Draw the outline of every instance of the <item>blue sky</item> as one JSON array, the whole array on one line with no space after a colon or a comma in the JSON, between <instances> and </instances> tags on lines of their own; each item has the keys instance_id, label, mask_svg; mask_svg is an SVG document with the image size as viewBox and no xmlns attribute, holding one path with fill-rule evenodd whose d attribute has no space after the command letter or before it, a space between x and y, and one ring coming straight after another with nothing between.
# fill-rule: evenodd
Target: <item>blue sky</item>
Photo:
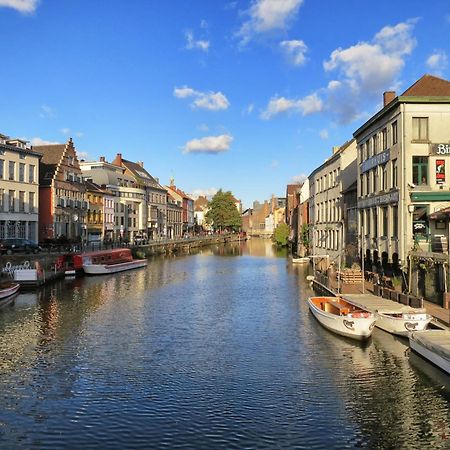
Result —
<instances>
[{"instance_id":1,"label":"blue sky","mask_svg":"<svg viewBox=\"0 0 450 450\"><path fill-rule=\"evenodd\" d=\"M450 0L380 0L376 2L364 0L256 0L252 1L184 0L0 0L0 52L3 61L0 77L1 96L0 133L28 139L33 143L64 142L71 136L81 157L92 160L102 155L111 161L119 151L127 160L144 161L146 169L166 185L172 175L179 187L192 194L211 193L220 188L230 190L248 206L254 201L285 195L286 184L302 179L329 156L333 146L343 144L364 121L380 108L383 91L394 89L400 93L427 72L450 79Z\"/></svg>"}]
</instances>

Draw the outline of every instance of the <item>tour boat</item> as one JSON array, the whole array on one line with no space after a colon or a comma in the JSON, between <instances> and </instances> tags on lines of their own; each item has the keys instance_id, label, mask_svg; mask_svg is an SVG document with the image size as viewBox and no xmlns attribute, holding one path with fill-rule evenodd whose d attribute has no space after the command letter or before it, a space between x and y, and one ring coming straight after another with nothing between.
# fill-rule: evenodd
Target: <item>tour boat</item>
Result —
<instances>
[{"instance_id":1,"label":"tour boat","mask_svg":"<svg viewBox=\"0 0 450 450\"><path fill-rule=\"evenodd\" d=\"M428 314L423 310L413 310L406 312L377 311L378 317L376 324L377 327L387 332L397 335L404 336L408 336L410 332L425 330L432 319L432 316Z\"/></svg>"},{"instance_id":2,"label":"tour boat","mask_svg":"<svg viewBox=\"0 0 450 450\"><path fill-rule=\"evenodd\" d=\"M8 283L1 284L0 287L0 307L5 305L9 303L11 301L11 297L19 290L21 284L17 283L7 282Z\"/></svg>"},{"instance_id":3,"label":"tour boat","mask_svg":"<svg viewBox=\"0 0 450 450\"><path fill-rule=\"evenodd\" d=\"M409 333L409 341L411 349L450 375L450 330L442 330L428 330Z\"/></svg>"},{"instance_id":4,"label":"tour boat","mask_svg":"<svg viewBox=\"0 0 450 450\"><path fill-rule=\"evenodd\" d=\"M147 266L148 261L145 259L134 260L132 256L131 249L125 248L118 248L120 249L115 249L85 253L73 256L74 267L77 271L81 266L85 273L91 275L101 275L115 273Z\"/></svg>"},{"instance_id":5,"label":"tour boat","mask_svg":"<svg viewBox=\"0 0 450 450\"><path fill-rule=\"evenodd\" d=\"M377 317L376 315L366 310L360 308L348 302L341 297L312 297L308 299L309 308L318 321L326 328L340 335L359 340L364 340L369 338L373 331Z\"/></svg>"}]
</instances>

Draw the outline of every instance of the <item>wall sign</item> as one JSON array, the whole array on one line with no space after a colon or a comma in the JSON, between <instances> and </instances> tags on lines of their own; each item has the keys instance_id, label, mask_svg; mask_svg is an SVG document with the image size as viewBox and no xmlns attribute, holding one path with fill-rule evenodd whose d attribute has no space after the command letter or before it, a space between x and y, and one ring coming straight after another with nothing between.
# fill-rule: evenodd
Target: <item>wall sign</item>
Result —
<instances>
[{"instance_id":1,"label":"wall sign","mask_svg":"<svg viewBox=\"0 0 450 450\"><path fill-rule=\"evenodd\" d=\"M377 206L386 205L392 203L398 203L399 199L399 191L395 191L387 194L383 194L372 197L362 199L358 201L358 207L359 209L363 208L367 208Z\"/></svg>"},{"instance_id":2,"label":"wall sign","mask_svg":"<svg viewBox=\"0 0 450 450\"><path fill-rule=\"evenodd\" d=\"M439 144L431 144L430 151L430 155L450 156L450 144L448 143L441 143Z\"/></svg>"},{"instance_id":3,"label":"wall sign","mask_svg":"<svg viewBox=\"0 0 450 450\"><path fill-rule=\"evenodd\" d=\"M445 182L445 160L443 159L437 159L436 162L436 166L435 170L436 176L436 184L444 184Z\"/></svg>"},{"instance_id":4,"label":"wall sign","mask_svg":"<svg viewBox=\"0 0 450 450\"><path fill-rule=\"evenodd\" d=\"M368 159L362 162L360 166L360 173L364 173L373 168L379 165L387 163L390 159L390 150L387 150L383 152L375 155Z\"/></svg>"}]
</instances>

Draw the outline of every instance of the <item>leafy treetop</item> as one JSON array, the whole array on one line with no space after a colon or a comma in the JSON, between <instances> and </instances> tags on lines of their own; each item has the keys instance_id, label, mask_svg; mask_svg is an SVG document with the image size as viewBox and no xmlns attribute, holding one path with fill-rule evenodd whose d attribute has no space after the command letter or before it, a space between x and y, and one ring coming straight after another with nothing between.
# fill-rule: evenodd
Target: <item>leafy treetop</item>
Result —
<instances>
[{"instance_id":1,"label":"leafy treetop","mask_svg":"<svg viewBox=\"0 0 450 450\"><path fill-rule=\"evenodd\" d=\"M208 222L212 225L215 230L222 230L226 229L231 230L238 231L241 225L241 216L236 206L234 197L230 191L223 192L221 188L207 205L209 209L205 216Z\"/></svg>"}]
</instances>

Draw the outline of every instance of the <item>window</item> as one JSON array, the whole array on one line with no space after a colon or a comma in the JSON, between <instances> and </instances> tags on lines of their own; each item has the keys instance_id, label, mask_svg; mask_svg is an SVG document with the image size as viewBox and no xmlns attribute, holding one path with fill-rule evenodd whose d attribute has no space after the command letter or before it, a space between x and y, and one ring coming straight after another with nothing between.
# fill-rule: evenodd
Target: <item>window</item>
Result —
<instances>
[{"instance_id":1,"label":"window","mask_svg":"<svg viewBox=\"0 0 450 450\"><path fill-rule=\"evenodd\" d=\"M413 156L413 183L417 185L428 185L428 157L424 156Z\"/></svg>"},{"instance_id":2,"label":"window","mask_svg":"<svg viewBox=\"0 0 450 450\"><path fill-rule=\"evenodd\" d=\"M413 117L412 119L413 131L413 140L420 141L427 141L428 139L428 118L426 117Z\"/></svg>"},{"instance_id":3,"label":"window","mask_svg":"<svg viewBox=\"0 0 450 450\"><path fill-rule=\"evenodd\" d=\"M384 208L381 208L382 221L381 226L382 224L381 236L388 236L388 208L386 207L382 207Z\"/></svg>"},{"instance_id":4,"label":"window","mask_svg":"<svg viewBox=\"0 0 450 450\"><path fill-rule=\"evenodd\" d=\"M0 189L0 212L3 212L4 210L4 199L5 193L4 189Z\"/></svg>"},{"instance_id":5,"label":"window","mask_svg":"<svg viewBox=\"0 0 450 450\"><path fill-rule=\"evenodd\" d=\"M369 195L371 193L370 184L370 172L369 170L366 174L366 195Z\"/></svg>"},{"instance_id":6,"label":"window","mask_svg":"<svg viewBox=\"0 0 450 450\"><path fill-rule=\"evenodd\" d=\"M370 235L371 229L371 222L370 213L370 209L367 209L366 212L366 221L365 233L366 235Z\"/></svg>"},{"instance_id":7,"label":"window","mask_svg":"<svg viewBox=\"0 0 450 450\"><path fill-rule=\"evenodd\" d=\"M366 159L367 159L371 156L370 149L370 140L367 140L366 143Z\"/></svg>"},{"instance_id":8,"label":"window","mask_svg":"<svg viewBox=\"0 0 450 450\"><path fill-rule=\"evenodd\" d=\"M387 128L384 128L382 131L382 150L386 150L388 148L387 135Z\"/></svg>"},{"instance_id":9,"label":"window","mask_svg":"<svg viewBox=\"0 0 450 450\"><path fill-rule=\"evenodd\" d=\"M397 144L398 140L398 132L397 121L394 121L392 124L392 143L393 145Z\"/></svg>"},{"instance_id":10,"label":"window","mask_svg":"<svg viewBox=\"0 0 450 450\"><path fill-rule=\"evenodd\" d=\"M4 160L0 159L0 179L3 179L4 177Z\"/></svg>"},{"instance_id":11,"label":"window","mask_svg":"<svg viewBox=\"0 0 450 450\"><path fill-rule=\"evenodd\" d=\"M393 159L391 162L392 178L392 183L391 187L394 188L398 187L398 184L397 159Z\"/></svg>"},{"instance_id":12,"label":"window","mask_svg":"<svg viewBox=\"0 0 450 450\"><path fill-rule=\"evenodd\" d=\"M360 176L360 196L365 195L364 188L364 176L362 173Z\"/></svg>"},{"instance_id":13,"label":"window","mask_svg":"<svg viewBox=\"0 0 450 450\"><path fill-rule=\"evenodd\" d=\"M9 190L9 212L13 212L15 211L14 204L14 199L15 191L13 190Z\"/></svg>"},{"instance_id":14,"label":"window","mask_svg":"<svg viewBox=\"0 0 450 450\"><path fill-rule=\"evenodd\" d=\"M374 226L373 237L376 238L378 237L378 222L377 209L376 207L372 209L373 225Z\"/></svg>"},{"instance_id":15,"label":"window","mask_svg":"<svg viewBox=\"0 0 450 450\"><path fill-rule=\"evenodd\" d=\"M30 213L35 212L35 193L33 192L29 192L29 211Z\"/></svg>"},{"instance_id":16,"label":"window","mask_svg":"<svg viewBox=\"0 0 450 450\"><path fill-rule=\"evenodd\" d=\"M34 183L35 181L35 166L33 165L29 165L29 183Z\"/></svg>"},{"instance_id":17,"label":"window","mask_svg":"<svg viewBox=\"0 0 450 450\"><path fill-rule=\"evenodd\" d=\"M15 178L15 163L14 161L10 161L9 164L9 180L14 180Z\"/></svg>"},{"instance_id":18,"label":"window","mask_svg":"<svg viewBox=\"0 0 450 450\"><path fill-rule=\"evenodd\" d=\"M388 189L387 172L387 164L385 164L381 166L382 175L381 179L381 183L380 190L384 191Z\"/></svg>"},{"instance_id":19,"label":"window","mask_svg":"<svg viewBox=\"0 0 450 450\"><path fill-rule=\"evenodd\" d=\"M19 212L24 212L25 210L25 192L23 191L19 191Z\"/></svg>"},{"instance_id":20,"label":"window","mask_svg":"<svg viewBox=\"0 0 450 450\"><path fill-rule=\"evenodd\" d=\"M392 237L398 237L398 206L393 206L392 209Z\"/></svg>"},{"instance_id":21,"label":"window","mask_svg":"<svg viewBox=\"0 0 450 450\"><path fill-rule=\"evenodd\" d=\"M375 134L372 139L373 145L373 153L374 155L377 154L378 150L378 136L379 135Z\"/></svg>"},{"instance_id":22,"label":"window","mask_svg":"<svg viewBox=\"0 0 450 450\"><path fill-rule=\"evenodd\" d=\"M426 238L428 233L429 226L427 206L425 205L414 205L413 220L413 235L415 239Z\"/></svg>"},{"instance_id":23,"label":"window","mask_svg":"<svg viewBox=\"0 0 450 450\"><path fill-rule=\"evenodd\" d=\"M19 180L20 182L24 182L25 180L25 165L24 163L20 163L19 166Z\"/></svg>"}]
</instances>

